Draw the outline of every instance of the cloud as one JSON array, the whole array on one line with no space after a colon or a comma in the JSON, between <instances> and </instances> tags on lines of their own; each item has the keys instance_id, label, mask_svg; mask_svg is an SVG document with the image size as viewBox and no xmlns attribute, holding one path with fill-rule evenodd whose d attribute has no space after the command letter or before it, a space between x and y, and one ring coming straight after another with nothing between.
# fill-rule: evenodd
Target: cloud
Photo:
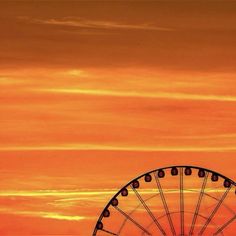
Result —
<instances>
[{"instance_id":1,"label":"cloud","mask_svg":"<svg viewBox=\"0 0 236 236\"><path fill-rule=\"evenodd\" d=\"M211 101L226 101L235 102L236 100L236 96L221 95L203 94L194 94L182 93L160 92L149 92L121 91L104 90L98 89L85 89L63 88L56 88L54 89L42 89L41 91L49 92L53 93L76 94L80 94L100 96L105 96L124 97L128 97L159 98L175 99L180 100L192 100Z\"/></svg>"},{"instance_id":2,"label":"cloud","mask_svg":"<svg viewBox=\"0 0 236 236\"><path fill-rule=\"evenodd\" d=\"M32 217L49 218L49 219L62 220L75 221L79 221L89 219L91 218L83 216L75 215L66 215L59 213L55 212L41 211L36 211L22 210L18 210L7 208L0 208L0 212L3 213L17 215Z\"/></svg>"},{"instance_id":3,"label":"cloud","mask_svg":"<svg viewBox=\"0 0 236 236\"><path fill-rule=\"evenodd\" d=\"M52 150L54 151L59 150L63 151L68 150L82 150L89 151L87 150L106 151L128 151L153 152L163 151L172 152L219 152L232 151L236 151L236 147L234 146L218 146L214 147L210 146L201 146L197 147L191 146L140 146L118 145L113 145L91 144L82 144L78 143L78 144L74 143L76 144L63 144L43 146L42 145L38 146L0 146L0 151L47 151Z\"/></svg>"},{"instance_id":4,"label":"cloud","mask_svg":"<svg viewBox=\"0 0 236 236\"><path fill-rule=\"evenodd\" d=\"M22 83L22 81L18 79L14 78L6 77L1 77L0 75L0 86L9 85L13 85Z\"/></svg>"},{"instance_id":5,"label":"cloud","mask_svg":"<svg viewBox=\"0 0 236 236\"><path fill-rule=\"evenodd\" d=\"M42 218L47 218L61 220L77 221L78 221L86 219L88 217L81 216L77 216L73 215L75 216L69 215L65 215L52 212L39 212L39 216L44 217Z\"/></svg>"},{"instance_id":6,"label":"cloud","mask_svg":"<svg viewBox=\"0 0 236 236\"><path fill-rule=\"evenodd\" d=\"M92 199L91 196L97 196L103 198L105 197L103 196L109 196L113 195L117 193L117 189L80 189L76 190L27 190L21 191L17 190L13 191L0 191L0 197L31 197L36 198L47 197L51 197L60 198L54 201L60 202L77 200L81 200L81 197L88 197L85 199L92 201L93 201L93 197ZM140 189L139 193L146 194L156 194L157 190L156 188L147 188L145 189ZM225 188L205 188L205 192L211 193L215 192L219 193L220 192L225 192ZM178 193L179 193L179 189L170 188L166 188L162 191L169 194ZM184 192L187 193L191 194L197 192L201 189L196 188L192 188L190 189L184 189ZM135 193L131 191L130 195L131 194L135 195ZM234 192L233 188L231 191Z\"/></svg>"},{"instance_id":7,"label":"cloud","mask_svg":"<svg viewBox=\"0 0 236 236\"><path fill-rule=\"evenodd\" d=\"M121 30L142 30L161 31L170 31L174 30L170 28L161 27L150 24L145 24L147 23L141 24L132 24L120 23L112 21L106 21L90 20L78 18L64 18L60 19L50 19L44 20L34 19L33 22L43 24L54 25L65 26L82 28L89 29L93 29L114 30L116 29Z\"/></svg>"}]
</instances>

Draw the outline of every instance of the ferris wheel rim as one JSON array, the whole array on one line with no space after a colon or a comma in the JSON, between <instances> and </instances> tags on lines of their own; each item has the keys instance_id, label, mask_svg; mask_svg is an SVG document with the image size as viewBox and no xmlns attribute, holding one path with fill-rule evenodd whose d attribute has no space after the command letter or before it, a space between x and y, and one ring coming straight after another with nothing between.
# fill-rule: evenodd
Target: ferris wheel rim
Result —
<instances>
[{"instance_id":1,"label":"ferris wheel rim","mask_svg":"<svg viewBox=\"0 0 236 236\"><path fill-rule=\"evenodd\" d=\"M188 168L198 170L202 170L208 173L214 174L221 178L230 182L230 185L236 187L236 182L222 174L216 171L203 167L191 165L173 165L169 166L166 166L159 168L154 169L144 173L136 177L131 180L126 184L119 189L110 199L103 209L97 221L97 223L100 222L102 222L103 217L104 218L103 214L104 210L108 209L108 208L111 204L112 200L114 199L121 194L122 190L126 189L129 186L135 181L136 181L142 178L146 175L154 173L158 171L163 170L163 171L168 169L179 168ZM95 236L98 230L96 225L92 235Z\"/></svg>"}]
</instances>

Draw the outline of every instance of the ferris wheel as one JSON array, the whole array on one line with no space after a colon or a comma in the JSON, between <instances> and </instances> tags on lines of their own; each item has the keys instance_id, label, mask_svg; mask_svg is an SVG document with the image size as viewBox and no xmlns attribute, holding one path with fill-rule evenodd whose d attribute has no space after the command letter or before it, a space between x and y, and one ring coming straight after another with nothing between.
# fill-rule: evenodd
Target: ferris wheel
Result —
<instances>
[{"instance_id":1,"label":"ferris wheel","mask_svg":"<svg viewBox=\"0 0 236 236\"><path fill-rule=\"evenodd\" d=\"M191 166L172 166L150 171L134 179L121 188L110 200L103 210L96 224L93 234L93 236L105 236L109 235L132 236L145 236L150 235L155 236L159 235L170 236L204 235L208 236L217 235L233 236L236 235L236 206L235 202L236 198L236 183L232 180L220 174L208 169Z\"/></svg>"}]
</instances>

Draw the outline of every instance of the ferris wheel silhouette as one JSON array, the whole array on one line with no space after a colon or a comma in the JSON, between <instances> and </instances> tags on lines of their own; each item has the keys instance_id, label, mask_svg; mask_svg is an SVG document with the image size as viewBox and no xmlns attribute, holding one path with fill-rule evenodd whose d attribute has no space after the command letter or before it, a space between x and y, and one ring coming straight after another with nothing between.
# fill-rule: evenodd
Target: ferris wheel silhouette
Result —
<instances>
[{"instance_id":1,"label":"ferris wheel silhouette","mask_svg":"<svg viewBox=\"0 0 236 236\"><path fill-rule=\"evenodd\" d=\"M220 174L208 169L192 166L170 166L148 172L134 179L121 188L110 200L103 210L96 224L93 234L93 236L119 235L124 236L145 236L150 235L154 236L159 235L171 236L202 235L221 235L232 236L236 235L236 206L235 202L236 192L236 183L232 180Z\"/></svg>"}]
</instances>

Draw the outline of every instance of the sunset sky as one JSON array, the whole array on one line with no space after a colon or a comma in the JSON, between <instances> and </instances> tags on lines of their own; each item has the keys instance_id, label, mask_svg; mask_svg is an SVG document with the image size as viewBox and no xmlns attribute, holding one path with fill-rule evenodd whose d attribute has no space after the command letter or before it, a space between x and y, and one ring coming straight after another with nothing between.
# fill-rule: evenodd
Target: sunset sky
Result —
<instances>
[{"instance_id":1,"label":"sunset sky","mask_svg":"<svg viewBox=\"0 0 236 236\"><path fill-rule=\"evenodd\" d=\"M87 236L91 235L98 217L106 203L123 185L136 176L156 168L173 165L196 165L217 171L234 180L236 176L235 168L236 134L236 1L218 1L89 1L4 1L0 3L0 186L0 235L74 235Z\"/></svg>"}]
</instances>

